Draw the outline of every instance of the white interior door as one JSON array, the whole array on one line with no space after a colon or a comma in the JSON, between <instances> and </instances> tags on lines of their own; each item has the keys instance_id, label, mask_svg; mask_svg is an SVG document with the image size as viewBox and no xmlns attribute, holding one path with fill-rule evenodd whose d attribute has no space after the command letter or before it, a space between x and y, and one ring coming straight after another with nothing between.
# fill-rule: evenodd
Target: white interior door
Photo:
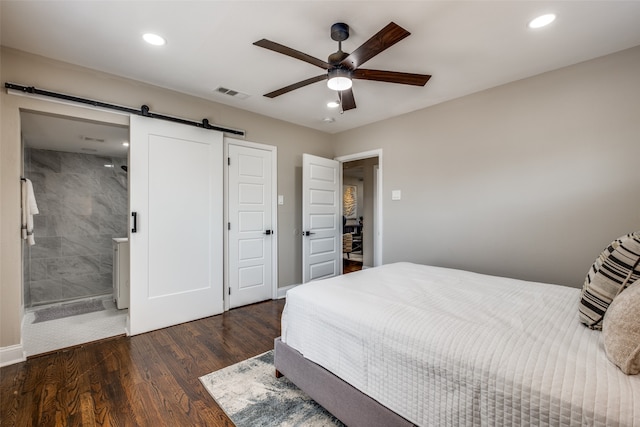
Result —
<instances>
[{"instance_id":1,"label":"white interior door","mask_svg":"<svg viewBox=\"0 0 640 427\"><path fill-rule=\"evenodd\" d=\"M303 181L302 185L303 213L302 223L303 245L303 283L313 280L339 275L341 271L342 245L342 222L341 218L340 184L341 180L340 163L337 161L307 154L303 154Z\"/></svg>"},{"instance_id":2,"label":"white interior door","mask_svg":"<svg viewBox=\"0 0 640 427\"><path fill-rule=\"evenodd\" d=\"M228 216L229 274L229 307L232 308L270 299L272 295L272 270L273 260L272 241L275 237L274 232L273 204L272 151L243 146L228 144L228 199L229 211Z\"/></svg>"},{"instance_id":3,"label":"white interior door","mask_svg":"<svg viewBox=\"0 0 640 427\"><path fill-rule=\"evenodd\" d=\"M223 135L218 132L132 115L130 125L130 208L137 218L130 218L132 229L130 235L130 302L128 332L133 335L221 313L223 309L223 239L222 222L223 206Z\"/></svg>"}]
</instances>

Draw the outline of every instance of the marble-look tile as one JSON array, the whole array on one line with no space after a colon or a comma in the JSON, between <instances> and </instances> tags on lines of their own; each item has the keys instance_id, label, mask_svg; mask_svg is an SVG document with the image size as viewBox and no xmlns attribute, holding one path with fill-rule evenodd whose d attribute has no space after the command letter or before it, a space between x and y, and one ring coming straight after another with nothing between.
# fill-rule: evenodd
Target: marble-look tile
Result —
<instances>
[{"instance_id":1,"label":"marble-look tile","mask_svg":"<svg viewBox=\"0 0 640 427\"><path fill-rule=\"evenodd\" d=\"M109 272L101 273L100 276L100 285L102 289L108 290L109 294L113 292L113 272L111 271Z\"/></svg>"},{"instance_id":2,"label":"marble-look tile","mask_svg":"<svg viewBox=\"0 0 640 427\"><path fill-rule=\"evenodd\" d=\"M38 216L47 215L60 214L63 210L63 201L61 196L56 195L47 193L43 193L35 196L39 212Z\"/></svg>"},{"instance_id":3,"label":"marble-look tile","mask_svg":"<svg viewBox=\"0 0 640 427\"><path fill-rule=\"evenodd\" d=\"M127 235L127 229L128 225L127 221L127 217L122 215L105 215L101 218L100 227L100 232L103 234L109 234L113 236L121 237Z\"/></svg>"},{"instance_id":4,"label":"marble-look tile","mask_svg":"<svg viewBox=\"0 0 640 427\"><path fill-rule=\"evenodd\" d=\"M113 273L113 255L112 253L110 254L104 254L100 255L100 273L105 274Z\"/></svg>"},{"instance_id":5,"label":"marble-look tile","mask_svg":"<svg viewBox=\"0 0 640 427\"><path fill-rule=\"evenodd\" d=\"M74 295L88 296L111 293L113 291L112 274L109 273L105 274L96 274L80 275L72 277L66 280L66 285L63 294L67 297L71 297Z\"/></svg>"},{"instance_id":6,"label":"marble-look tile","mask_svg":"<svg viewBox=\"0 0 640 427\"><path fill-rule=\"evenodd\" d=\"M69 210L73 212L78 215L91 215L95 213L93 207L93 195L70 194L63 196L63 202L65 210Z\"/></svg>"},{"instance_id":7,"label":"marble-look tile","mask_svg":"<svg viewBox=\"0 0 640 427\"><path fill-rule=\"evenodd\" d=\"M30 286L31 304L32 306L55 302L60 300L60 286L57 280L44 280L40 281L34 281L30 282Z\"/></svg>"},{"instance_id":8,"label":"marble-look tile","mask_svg":"<svg viewBox=\"0 0 640 427\"><path fill-rule=\"evenodd\" d=\"M52 229L49 228L49 219L47 215L38 214L33 216L33 231L36 242L41 238L54 236L55 234Z\"/></svg>"},{"instance_id":9,"label":"marble-look tile","mask_svg":"<svg viewBox=\"0 0 640 427\"><path fill-rule=\"evenodd\" d=\"M114 249L113 246L113 237L127 237L127 236L126 232L124 235L112 236L114 235L106 234L100 235L98 238L100 242L102 249L101 255L102 254L110 254L113 256Z\"/></svg>"},{"instance_id":10,"label":"marble-look tile","mask_svg":"<svg viewBox=\"0 0 640 427\"><path fill-rule=\"evenodd\" d=\"M57 226L60 215L39 215L34 218L34 234L36 238L36 243L37 245L37 240L40 236L45 237L59 237L58 232L58 227ZM35 226L35 218L42 222Z\"/></svg>"},{"instance_id":11,"label":"marble-look tile","mask_svg":"<svg viewBox=\"0 0 640 427\"><path fill-rule=\"evenodd\" d=\"M61 238L61 254L64 256L98 255L105 253L105 245L103 235L94 235L78 236L68 235Z\"/></svg>"},{"instance_id":12,"label":"marble-look tile","mask_svg":"<svg viewBox=\"0 0 640 427\"><path fill-rule=\"evenodd\" d=\"M113 197L121 197L126 194L128 184L126 178L119 176L105 176L101 177L99 181L102 192L107 195Z\"/></svg>"},{"instance_id":13,"label":"marble-look tile","mask_svg":"<svg viewBox=\"0 0 640 427\"><path fill-rule=\"evenodd\" d=\"M111 164L111 159L107 157L78 153L64 153L61 157L61 173L67 173L80 174L90 176L95 176L102 173L105 164Z\"/></svg>"},{"instance_id":14,"label":"marble-look tile","mask_svg":"<svg viewBox=\"0 0 640 427\"><path fill-rule=\"evenodd\" d=\"M61 215L54 215L51 217L55 219L55 235L60 236L83 236L100 234L100 215L79 215L72 211L68 211Z\"/></svg>"},{"instance_id":15,"label":"marble-look tile","mask_svg":"<svg viewBox=\"0 0 640 427\"><path fill-rule=\"evenodd\" d=\"M31 297L30 286L29 284L25 282L25 284L23 287L23 297L24 307L31 307L32 305L32 301Z\"/></svg>"},{"instance_id":16,"label":"marble-look tile","mask_svg":"<svg viewBox=\"0 0 640 427\"><path fill-rule=\"evenodd\" d=\"M24 280L29 282L46 280L48 278L47 273L47 259L32 259L28 264L28 268L27 273Z\"/></svg>"},{"instance_id":17,"label":"marble-look tile","mask_svg":"<svg viewBox=\"0 0 640 427\"><path fill-rule=\"evenodd\" d=\"M60 152L47 150L32 149L30 153L29 165L26 165L28 171L36 170L46 172L61 173L61 161Z\"/></svg>"},{"instance_id":18,"label":"marble-look tile","mask_svg":"<svg viewBox=\"0 0 640 427\"><path fill-rule=\"evenodd\" d=\"M100 271L100 263L99 256L72 256L68 257L63 257L47 260L47 274L50 279L69 279L75 276L93 274L98 274Z\"/></svg>"},{"instance_id":19,"label":"marble-look tile","mask_svg":"<svg viewBox=\"0 0 640 427\"><path fill-rule=\"evenodd\" d=\"M94 203L101 206L101 212L107 214L120 214L126 217L128 214L128 200L127 193L119 194L111 192L112 193L101 193L94 196Z\"/></svg>"},{"instance_id":20,"label":"marble-look tile","mask_svg":"<svg viewBox=\"0 0 640 427\"><path fill-rule=\"evenodd\" d=\"M127 158L110 158L78 153L66 153L27 149L25 153L25 171L29 171L28 177L33 180L36 197L41 214L34 217L37 248L24 257L25 301L29 298L33 305L111 292L113 253L111 237L125 237L128 233L128 175L120 166L127 163ZM114 164L115 168L104 168L107 163ZM53 238L57 238L61 244L57 247Z\"/></svg>"},{"instance_id":21,"label":"marble-look tile","mask_svg":"<svg viewBox=\"0 0 640 427\"><path fill-rule=\"evenodd\" d=\"M29 255L32 260L36 259L45 258L51 258L58 257L62 255L61 246L61 237L39 237L36 233L36 241L35 245L29 247Z\"/></svg>"},{"instance_id":22,"label":"marble-look tile","mask_svg":"<svg viewBox=\"0 0 640 427\"><path fill-rule=\"evenodd\" d=\"M45 179L45 189L48 193L55 194L61 197L72 194L89 196L100 191L100 184L98 179L93 176L70 173L62 173L58 174L48 174Z\"/></svg>"},{"instance_id":23,"label":"marble-look tile","mask_svg":"<svg viewBox=\"0 0 640 427\"><path fill-rule=\"evenodd\" d=\"M103 193L98 193L93 195L92 205L93 209L93 212L99 215L111 214L114 213L112 207L112 203L109 197L108 197Z\"/></svg>"}]
</instances>

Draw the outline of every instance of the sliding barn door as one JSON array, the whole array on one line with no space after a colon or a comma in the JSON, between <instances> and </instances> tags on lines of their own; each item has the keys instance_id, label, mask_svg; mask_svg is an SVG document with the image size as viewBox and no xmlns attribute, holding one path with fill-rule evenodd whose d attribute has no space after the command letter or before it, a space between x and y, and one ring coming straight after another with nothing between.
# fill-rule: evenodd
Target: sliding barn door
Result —
<instances>
[{"instance_id":1,"label":"sliding barn door","mask_svg":"<svg viewBox=\"0 0 640 427\"><path fill-rule=\"evenodd\" d=\"M128 332L133 335L221 313L223 309L223 232L222 228L223 200L223 137L221 133L155 119L132 116L130 130L130 160L129 164L131 225L130 240L130 302Z\"/></svg>"},{"instance_id":2,"label":"sliding barn door","mask_svg":"<svg viewBox=\"0 0 640 427\"><path fill-rule=\"evenodd\" d=\"M302 220L303 246L303 283L313 280L335 276L341 273L342 243L342 229L340 178L340 162L307 154L303 154L303 216Z\"/></svg>"}]
</instances>

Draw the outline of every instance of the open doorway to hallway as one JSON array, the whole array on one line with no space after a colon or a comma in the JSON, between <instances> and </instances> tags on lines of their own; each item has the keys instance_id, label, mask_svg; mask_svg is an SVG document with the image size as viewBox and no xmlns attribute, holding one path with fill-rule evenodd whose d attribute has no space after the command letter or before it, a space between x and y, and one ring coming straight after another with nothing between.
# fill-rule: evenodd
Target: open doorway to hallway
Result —
<instances>
[{"instance_id":1,"label":"open doorway to hallway","mask_svg":"<svg viewBox=\"0 0 640 427\"><path fill-rule=\"evenodd\" d=\"M376 156L343 162L342 166L343 180L343 274L375 266L374 252L376 247L375 242L377 234L376 229L378 221L377 199L376 194L377 189L379 158Z\"/></svg>"}]
</instances>

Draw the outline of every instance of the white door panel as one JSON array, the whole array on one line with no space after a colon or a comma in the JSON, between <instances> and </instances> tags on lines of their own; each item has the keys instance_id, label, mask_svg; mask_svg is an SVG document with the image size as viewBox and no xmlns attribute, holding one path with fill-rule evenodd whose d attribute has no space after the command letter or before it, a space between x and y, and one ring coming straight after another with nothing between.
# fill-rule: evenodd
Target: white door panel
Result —
<instances>
[{"instance_id":1,"label":"white door panel","mask_svg":"<svg viewBox=\"0 0 640 427\"><path fill-rule=\"evenodd\" d=\"M340 165L337 161L303 153L303 282L334 276L340 274L341 268L342 249L341 234L340 171Z\"/></svg>"},{"instance_id":2,"label":"white door panel","mask_svg":"<svg viewBox=\"0 0 640 427\"><path fill-rule=\"evenodd\" d=\"M229 306L232 308L269 299L272 295L272 244L273 234L269 234L274 228L272 213L273 186L272 171L272 151L229 144L228 186L229 214L229 230L228 234L229 256Z\"/></svg>"},{"instance_id":3,"label":"white door panel","mask_svg":"<svg viewBox=\"0 0 640 427\"><path fill-rule=\"evenodd\" d=\"M132 115L130 130L130 209L137 214L137 231L130 234L131 296L129 315L129 333L133 335L221 313L223 309L222 264L223 258L222 243L222 137L222 133Z\"/></svg>"}]
</instances>

